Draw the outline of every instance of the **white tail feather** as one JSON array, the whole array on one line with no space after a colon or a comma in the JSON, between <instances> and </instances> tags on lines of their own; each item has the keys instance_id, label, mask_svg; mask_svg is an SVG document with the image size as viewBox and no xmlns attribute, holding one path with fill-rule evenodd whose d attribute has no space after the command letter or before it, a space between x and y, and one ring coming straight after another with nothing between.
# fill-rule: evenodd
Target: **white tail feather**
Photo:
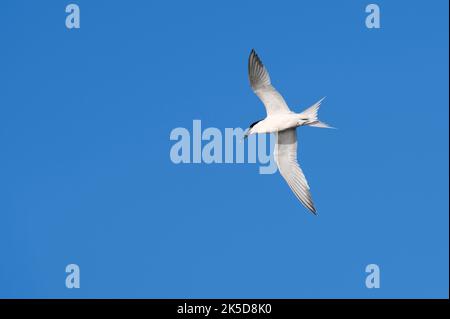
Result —
<instances>
[{"instance_id":1,"label":"white tail feather","mask_svg":"<svg viewBox=\"0 0 450 319\"><path fill-rule=\"evenodd\" d=\"M299 114L301 118L301 119L307 121L302 125L305 125L322 128L334 128L327 124L320 121L319 122L318 115L318 111L320 107L322 102L325 98L326 97L324 97L313 105L305 110Z\"/></svg>"}]
</instances>

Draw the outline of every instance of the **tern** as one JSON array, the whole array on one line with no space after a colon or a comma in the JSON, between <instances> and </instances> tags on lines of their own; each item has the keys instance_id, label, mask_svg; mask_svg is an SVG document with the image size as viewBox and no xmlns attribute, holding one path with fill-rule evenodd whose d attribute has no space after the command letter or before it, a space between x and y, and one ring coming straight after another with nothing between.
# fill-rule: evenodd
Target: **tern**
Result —
<instances>
[{"instance_id":1,"label":"tern","mask_svg":"<svg viewBox=\"0 0 450 319\"><path fill-rule=\"evenodd\" d=\"M274 158L280 173L300 202L315 215L318 215L310 193L310 188L304 174L297 161L297 139L296 128L302 126L310 126L322 128L332 128L332 127L318 120L318 110L324 98L320 100L302 112L296 113L291 111L281 94L272 86L269 74L267 70L253 48L250 54L248 62L248 71L251 88L263 103L265 107L267 115L265 119L257 121L251 124L245 134L245 137L252 134L275 133L276 141L274 152Z\"/></svg>"}]
</instances>

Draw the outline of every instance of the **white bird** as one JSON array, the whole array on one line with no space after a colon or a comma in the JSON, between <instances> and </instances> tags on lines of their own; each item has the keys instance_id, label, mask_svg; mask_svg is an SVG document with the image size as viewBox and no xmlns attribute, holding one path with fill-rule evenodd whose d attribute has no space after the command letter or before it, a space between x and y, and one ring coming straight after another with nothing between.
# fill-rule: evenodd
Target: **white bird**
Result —
<instances>
[{"instance_id":1,"label":"white bird","mask_svg":"<svg viewBox=\"0 0 450 319\"><path fill-rule=\"evenodd\" d=\"M254 50L252 50L249 57L248 66L249 78L252 89L256 95L260 98L266 109L267 115L265 119L252 123L246 133L245 137L252 134L265 133L275 133L276 141L274 152L274 158L281 174L300 202L314 214L316 214L316 210L310 192L310 188L304 175L297 161L297 141L296 128L300 126L311 126L323 128L331 128L330 126L318 120L318 110L324 98L319 101L301 113L295 113L291 111L282 96L271 84L269 74Z\"/></svg>"}]
</instances>

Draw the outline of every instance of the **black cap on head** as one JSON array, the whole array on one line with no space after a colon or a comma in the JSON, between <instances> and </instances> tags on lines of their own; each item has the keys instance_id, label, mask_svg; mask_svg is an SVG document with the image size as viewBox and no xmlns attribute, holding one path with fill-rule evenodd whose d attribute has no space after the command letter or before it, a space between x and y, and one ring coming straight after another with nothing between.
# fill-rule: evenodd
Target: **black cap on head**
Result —
<instances>
[{"instance_id":1,"label":"black cap on head","mask_svg":"<svg viewBox=\"0 0 450 319\"><path fill-rule=\"evenodd\" d=\"M263 120L259 120L253 123L249 126L250 129L258 123L262 121Z\"/></svg>"}]
</instances>

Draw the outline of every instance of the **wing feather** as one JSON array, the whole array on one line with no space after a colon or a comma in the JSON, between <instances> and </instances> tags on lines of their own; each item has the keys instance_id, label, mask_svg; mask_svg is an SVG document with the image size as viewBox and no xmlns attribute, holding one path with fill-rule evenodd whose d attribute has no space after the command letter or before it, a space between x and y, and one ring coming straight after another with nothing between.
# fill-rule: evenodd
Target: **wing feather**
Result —
<instances>
[{"instance_id":1,"label":"wing feather","mask_svg":"<svg viewBox=\"0 0 450 319\"><path fill-rule=\"evenodd\" d=\"M272 86L269 74L267 70L254 50L252 50L249 57L248 66L248 70L250 83L253 91L258 96L265 106L266 110L268 116L273 114L282 113L289 113L290 110L284 99L278 91Z\"/></svg>"},{"instance_id":2,"label":"wing feather","mask_svg":"<svg viewBox=\"0 0 450 319\"><path fill-rule=\"evenodd\" d=\"M316 214L316 210L310 193L310 189L306 179L297 161L297 143L296 128L286 130L275 133L277 138L274 153L274 157L280 172L283 177L300 202L314 214Z\"/></svg>"}]
</instances>

